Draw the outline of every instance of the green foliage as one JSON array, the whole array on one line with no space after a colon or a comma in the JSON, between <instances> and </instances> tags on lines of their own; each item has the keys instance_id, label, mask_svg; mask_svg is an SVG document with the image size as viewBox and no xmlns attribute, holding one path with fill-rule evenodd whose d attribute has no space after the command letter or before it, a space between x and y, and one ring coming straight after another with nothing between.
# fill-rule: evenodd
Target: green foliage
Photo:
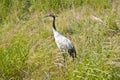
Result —
<instances>
[{"instance_id":1,"label":"green foliage","mask_svg":"<svg viewBox=\"0 0 120 80\"><path fill-rule=\"evenodd\" d=\"M114 0L113 1L107 0L0 0L0 80L39 80L114 80L112 79L119 80L120 78L120 59L119 61L120 53L120 25L119 27L120 14L119 16L120 11L118 7L120 7L120 1ZM56 26L59 32L63 34L69 38L75 45L77 53L77 58L73 63L70 57L66 55L66 62L64 62L62 54L59 51L54 41L52 30L52 24L51 26L52 21L48 18L44 18L45 14L48 14L49 12L53 12L57 13L58 17L56 19Z\"/></svg>"}]
</instances>

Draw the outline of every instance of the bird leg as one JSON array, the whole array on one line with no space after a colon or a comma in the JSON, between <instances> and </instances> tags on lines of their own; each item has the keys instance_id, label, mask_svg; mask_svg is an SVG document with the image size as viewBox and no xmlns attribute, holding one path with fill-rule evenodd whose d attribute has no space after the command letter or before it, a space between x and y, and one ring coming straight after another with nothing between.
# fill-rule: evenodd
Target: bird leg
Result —
<instances>
[{"instance_id":1,"label":"bird leg","mask_svg":"<svg viewBox=\"0 0 120 80\"><path fill-rule=\"evenodd\" d=\"M64 64L66 62L67 58L67 56L65 52L62 52L63 60L64 58Z\"/></svg>"}]
</instances>

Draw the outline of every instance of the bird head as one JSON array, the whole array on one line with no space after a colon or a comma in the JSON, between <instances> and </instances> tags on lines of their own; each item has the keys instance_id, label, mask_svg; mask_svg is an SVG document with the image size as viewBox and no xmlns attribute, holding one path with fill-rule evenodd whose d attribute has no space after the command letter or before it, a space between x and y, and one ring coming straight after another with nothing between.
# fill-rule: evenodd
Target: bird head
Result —
<instances>
[{"instance_id":1,"label":"bird head","mask_svg":"<svg viewBox=\"0 0 120 80\"><path fill-rule=\"evenodd\" d=\"M58 17L53 13L51 13L45 16L46 17Z\"/></svg>"}]
</instances>

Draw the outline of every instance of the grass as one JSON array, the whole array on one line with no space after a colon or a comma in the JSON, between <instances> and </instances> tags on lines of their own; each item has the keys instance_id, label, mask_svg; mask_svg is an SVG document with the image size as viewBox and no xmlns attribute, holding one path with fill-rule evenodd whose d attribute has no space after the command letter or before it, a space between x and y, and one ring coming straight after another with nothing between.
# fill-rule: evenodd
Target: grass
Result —
<instances>
[{"instance_id":1,"label":"grass","mask_svg":"<svg viewBox=\"0 0 120 80\"><path fill-rule=\"evenodd\" d=\"M7 0L1 0L0 3L0 80L57 80L112 80L119 80L120 78L120 50L120 25L119 27L120 21L120 1L118 0L111 1L109 0L59 0L61 1L55 0L46 1L44 0L23 0L19 1ZM75 62L71 62L71 58L67 57L66 63L64 63L62 55L59 51L54 41L53 33L51 27L52 29L52 20L49 18L44 18L45 15L52 11L54 11L58 16L56 20L56 26L59 32L68 37L74 44L77 51L77 58ZM56 4L53 3L56 2Z\"/></svg>"}]
</instances>

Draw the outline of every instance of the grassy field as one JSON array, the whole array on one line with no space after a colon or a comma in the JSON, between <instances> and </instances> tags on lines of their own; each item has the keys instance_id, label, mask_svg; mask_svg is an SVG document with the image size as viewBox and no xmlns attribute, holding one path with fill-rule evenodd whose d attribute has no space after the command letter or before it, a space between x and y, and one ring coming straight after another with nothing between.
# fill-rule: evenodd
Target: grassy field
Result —
<instances>
[{"instance_id":1,"label":"grassy field","mask_svg":"<svg viewBox=\"0 0 120 80\"><path fill-rule=\"evenodd\" d=\"M0 0L0 80L120 80L120 0L47 0L49 1L43 0ZM58 16L56 20L56 26L58 31L70 39L74 43L77 53L77 58L73 63L68 55L66 62L64 63L62 55L55 44L52 29L52 18L44 18L44 16L51 12L55 12Z\"/></svg>"}]
</instances>

